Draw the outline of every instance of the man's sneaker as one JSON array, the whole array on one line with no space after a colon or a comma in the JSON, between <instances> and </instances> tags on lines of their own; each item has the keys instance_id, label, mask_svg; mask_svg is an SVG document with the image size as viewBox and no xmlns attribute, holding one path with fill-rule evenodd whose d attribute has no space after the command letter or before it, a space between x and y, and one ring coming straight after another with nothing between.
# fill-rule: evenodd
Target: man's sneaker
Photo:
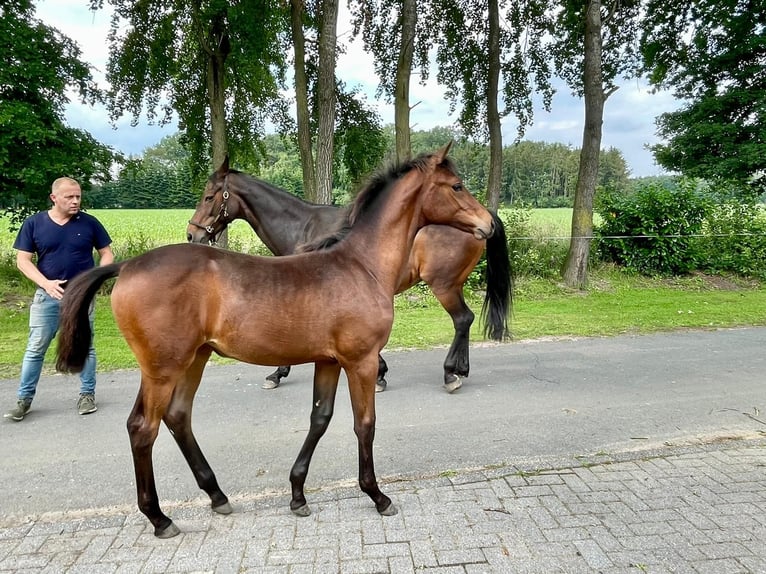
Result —
<instances>
[{"instance_id":1,"label":"man's sneaker","mask_svg":"<svg viewBox=\"0 0 766 574\"><path fill-rule=\"evenodd\" d=\"M31 407L32 399L19 399L15 408L7 412L4 416L5 418L9 418L14 421L19 421L23 420L24 416L28 413Z\"/></svg>"},{"instance_id":2,"label":"man's sneaker","mask_svg":"<svg viewBox=\"0 0 766 574\"><path fill-rule=\"evenodd\" d=\"M78 401L77 406L79 414L82 415L89 414L95 412L97 409L94 396L93 394L81 394Z\"/></svg>"}]
</instances>

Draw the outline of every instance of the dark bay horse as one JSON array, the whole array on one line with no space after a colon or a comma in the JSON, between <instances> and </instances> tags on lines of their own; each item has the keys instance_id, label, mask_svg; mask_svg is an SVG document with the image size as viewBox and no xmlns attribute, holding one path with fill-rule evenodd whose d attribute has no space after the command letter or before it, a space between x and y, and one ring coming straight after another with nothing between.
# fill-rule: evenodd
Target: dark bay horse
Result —
<instances>
[{"instance_id":1,"label":"dark bay horse","mask_svg":"<svg viewBox=\"0 0 766 574\"><path fill-rule=\"evenodd\" d=\"M422 280L427 284L452 319L455 333L444 363L444 387L450 393L462 386L461 377L469 376L469 334L475 315L465 302L463 292L464 284L486 248L487 256L486 280L487 287L482 308L482 318L485 336L495 340L502 340L508 336L508 323L512 302L512 280L504 228L501 219L494 214L495 232L488 240L478 240L470 233L446 225L427 225L417 232L412 250L399 278L396 293L403 292ZM206 188L187 228L187 240L196 243L212 243L231 221L242 218L248 223L270 251L278 256L296 253L301 245L313 242L340 229L348 218L350 208L309 203L280 188L241 172L229 171L226 190ZM289 366L282 366L267 377L264 388L275 388L289 372ZM385 375L389 368L380 356L376 390L381 391L386 387Z\"/></svg>"},{"instance_id":2,"label":"dark bay horse","mask_svg":"<svg viewBox=\"0 0 766 574\"><path fill-rule=\"evenodd\" d=\"M383 516L397 513L394 504L379 488L374 470L375 386L379 353L388 340L393 321L393 299L418 229L429 223L452 225L483 240L493 234L494 218L466 189L446 156L450 145L378 174L355 200L347 227L320 250L282 257L256 257L197 244L162 246L130 259L84 272L69 283L61 304L57 368L64 372L78 372L84 364L92 335L87 311L98 289L108 279L120 276L112 290L111 305L117 324L136 357L141 373L140 387L127 424L135 470L138 507L149 519L158 537L172 537L180 531L160 507L154 475L152 450L162 421L170 430L201 489L209 495L213 511L226 514L233 511L191 430L192 406L206 363L213 352L249 363L273 366L314 362L314 383L309 432L290 471L292 512L302 516L311 513L303 491L311 458L332 417L340 371L346 371L358 445L358 483ZM207 182L208 193L227 189L229 176L227 161Z\"/></svg>"}]
</instances>

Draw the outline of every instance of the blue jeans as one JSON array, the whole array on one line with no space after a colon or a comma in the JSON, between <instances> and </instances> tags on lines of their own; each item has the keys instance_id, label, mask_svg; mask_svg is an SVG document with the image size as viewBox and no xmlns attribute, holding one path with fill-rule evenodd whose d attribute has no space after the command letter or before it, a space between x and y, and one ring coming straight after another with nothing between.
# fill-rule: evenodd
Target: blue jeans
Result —
<instances>
[{"instance_id":1,"label":"blue jeans","mask_svg":"<svg viewBox=\"0 0 766 574\"><path fill-rule=\"evenodd\" d=\"M51 297L42 289L38 288L35 293L33 301L30 307L29 326L29 337L21 368L20 384L17 395L19 399L32 399L35 395L37 386L42 370L45 355L58 330L59 324L59 301ZM94 394L96 382L96 358L92 337L91 344L83 370L80 374L81 385L80 394ZM92 306L89 313L91 329L93 333L94 311Z\"/></svg>"}]
</instances>

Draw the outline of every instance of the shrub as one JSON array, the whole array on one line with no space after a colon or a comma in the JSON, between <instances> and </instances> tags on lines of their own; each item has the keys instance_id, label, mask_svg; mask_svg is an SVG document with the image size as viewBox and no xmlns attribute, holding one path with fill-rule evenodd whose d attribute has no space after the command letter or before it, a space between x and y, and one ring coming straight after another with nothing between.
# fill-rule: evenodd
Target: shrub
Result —
<instances>
[{"instance_id":1,"label":"shrub","mask_svg":"<svg viewBox=\"0 0 766 574\"><path fill-rule=\"evenodd\" d=\"M595 207L603 222L594 230L597 240L596 253L600 259L622 265L629 269L648 275L670 275L687 273L696 267L701 258L701 235L705 219L711 208L709 197L700 191L696 182L689 179L681 179L676 185L653 182L641 186L627 196L605 191L598 195Z\"/></svg>"},{"instance_id":2,"label":"shrub","mask_svg":"<svg viewBox=\"0 0 766 574\"><path fill-rule=\"evenodd\" d=\"M732 201L727 201L711 210L705 224L706 238L702 245L704 258L701 267L706 270L713 273L728 272L751 277L766 279L766 213L757 205Z\"/></svg>"}]
</instances>

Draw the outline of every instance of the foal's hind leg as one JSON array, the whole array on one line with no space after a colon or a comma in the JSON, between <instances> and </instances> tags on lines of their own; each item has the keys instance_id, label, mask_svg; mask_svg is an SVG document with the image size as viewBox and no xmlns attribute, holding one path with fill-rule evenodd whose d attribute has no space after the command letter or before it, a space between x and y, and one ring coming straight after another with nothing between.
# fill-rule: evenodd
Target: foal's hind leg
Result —
<instances>
[{"instance_id":1,"label":"foal's hind leg","mask_svg":"<svg viewBox=\"0 0 766 574\"><path fill-rule=\"evenodd\" d=\"M199 386L203 370L211 353L209 349L198 352L193 364L188 369L183 380L176 386L168 409L163 419L174 438L194 475L198 486L208 494L211 500L211 506L214 511L221 514L230 514L232 510L227 497L220 489L213 471L203 454L193 434L191 426L191 416L194 397Z\"/></svg>"},{"instance_id":2,"label":"foal's hind leg","mask_svg":"<svg viewBox=\"0 0 766 574\"><path fill-rule=\"evenodd\" d=\"M444 308L451 316L455 332L453 340L444 362L444 388L451 393L462 387L461 377L467 377L470 369L469 358L469 345L470 329L475 316L464 300L462 284L456 287L445 289L435 285L431 286L433 292Z\"/></svg>"},{"instance_id":3,"label":"foal's hind leg","mask_svg":"<svg viewBox=\"0 0 766 574\"><path fill-rule=\"evenodd\" d=\"M155 528L155 536L162 538L169 538L179 534L179 530L161 510L156 489L152 457L153 445L158 434L159 424L172 395L173 385L163 381L151 379L142 373L141 384L134 406L128 418L127 425L131 446L136 478L137 500L140 511L146 516Z\"/></svg>"},{"instance_id":4,"label":"foal's hind leg","mask_svg":"<svg viewBox=\"0 0 766 574\"><path fill-rule=\"evenodd\" d=\"M311 512L304 495L304 488L310 462L318 442L326 431L334 411L334 404L340 372L340 365L334 363L316 363L314 374L313 401L310 423L310 428L307 436L290 472L290 480L292 488L292 498L290 504L291 511L300 516L308 516Z\"/></svg>"}]
</instances>

